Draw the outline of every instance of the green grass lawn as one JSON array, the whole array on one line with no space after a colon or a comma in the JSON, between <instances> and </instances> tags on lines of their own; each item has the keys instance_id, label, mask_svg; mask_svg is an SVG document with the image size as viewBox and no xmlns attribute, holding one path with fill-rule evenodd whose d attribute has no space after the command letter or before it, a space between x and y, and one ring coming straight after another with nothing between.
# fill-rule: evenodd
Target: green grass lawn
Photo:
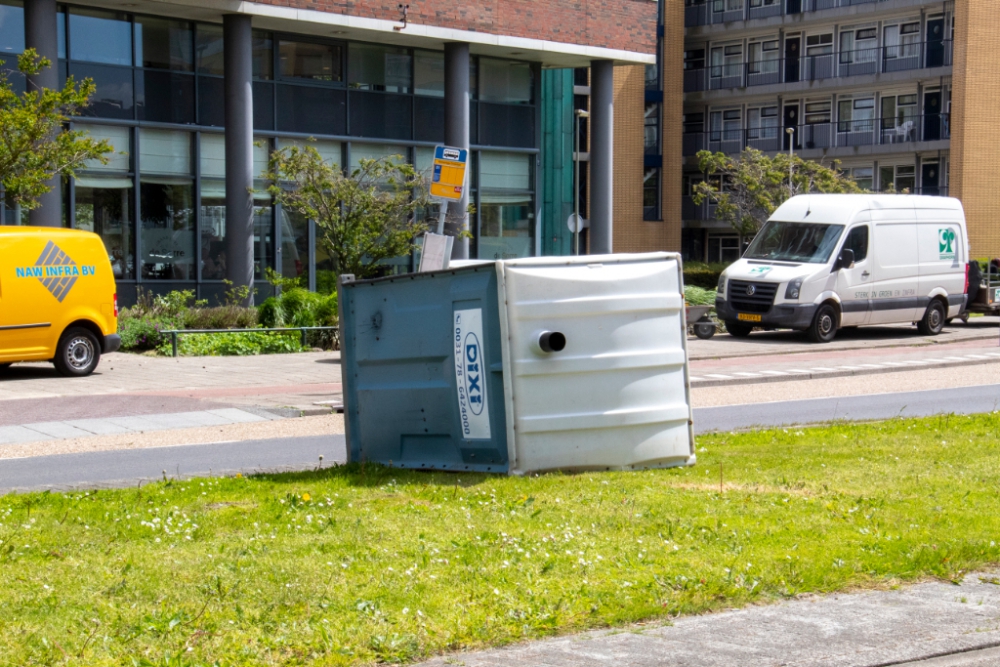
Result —
<instances>
[{"instance_id":1,"label":"green grass lawn","mask_svg":"<svg viewBox=\"0 0 1000 667\"><path fill-rule=\"evenodd\" d=\"M413 473L370 466L327 469L310 473L158 483L137 489L64 494L35 494L0 497L0 665L339 665L416 660L435 653L782 599L802 593L889 586L926 577L951 578L1000 561L1000 456L996 455L1000 414L706 436L698 439L698 465L688 469L512 478L480 475Z\"/></svg>"}]
</instances>

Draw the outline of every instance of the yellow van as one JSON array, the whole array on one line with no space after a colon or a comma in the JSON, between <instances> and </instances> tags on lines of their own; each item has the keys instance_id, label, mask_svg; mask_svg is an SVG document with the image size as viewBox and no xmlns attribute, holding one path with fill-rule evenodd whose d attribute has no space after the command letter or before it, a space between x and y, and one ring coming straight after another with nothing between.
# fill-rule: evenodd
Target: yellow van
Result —
<instances>
[{"instance_id":1,"label":"yellow van","mask_svg":"<svg viewBox=\"0 0 1000 667\"><path fill-rule=\"evenodd\" d=\"M92 373L98 364L102 353L115 352L120 346L117 325L118 312L116 286L108 255L102 240L98 235L84 231L53 228L0 226L0 371L6 370L12 363L23 361L52 361L59 372L66 376L84 376Z\"/></svg>"}]
</instances>

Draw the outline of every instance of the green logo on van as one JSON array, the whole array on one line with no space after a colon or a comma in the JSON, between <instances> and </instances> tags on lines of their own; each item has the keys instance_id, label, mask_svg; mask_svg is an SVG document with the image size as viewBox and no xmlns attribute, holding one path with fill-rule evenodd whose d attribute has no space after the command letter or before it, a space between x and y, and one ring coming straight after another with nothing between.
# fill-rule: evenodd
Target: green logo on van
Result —
<instances>
[{"instance_id":1,"label":"green logo on van","mask_svg":"<svg viewBox=\"0 0 1000 667\"><path fill-rule=\"evenodd\" d=\"M51 241L49 241L34 266L16 267L16 278L37 278L59 302L62 302L80 277L92 276L96 274L96 266L78 266L67 254Z\"/></svg>"},{"instance_id":2,"label":"green logo on van","mask_svg":"<svg viewBox=\"0 0 1000 667\"><path fill-rule=\"evenodd\" d=\"M953 229L949 228L938 229L939 247L939 258L942 260L952 260L956 258L956 235Z\"/></svg>"}]
</instances>

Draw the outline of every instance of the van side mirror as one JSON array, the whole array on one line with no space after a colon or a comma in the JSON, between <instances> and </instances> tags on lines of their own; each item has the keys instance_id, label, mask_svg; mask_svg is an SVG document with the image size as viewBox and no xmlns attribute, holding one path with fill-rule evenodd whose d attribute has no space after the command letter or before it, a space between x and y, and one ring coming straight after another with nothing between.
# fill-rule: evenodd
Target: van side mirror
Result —
<instances>
[{"instance_id":1,"label":"van side mirror","mask_svg":"<svg viewBox=\"0 0 1000 667\"><path fill-rule=\"evenodd\" d=\"M846 268L852 268L855 261L854 250L845 248L841 252L836 263L835 270L838 270Z\"/></svg>"}]
</instances>

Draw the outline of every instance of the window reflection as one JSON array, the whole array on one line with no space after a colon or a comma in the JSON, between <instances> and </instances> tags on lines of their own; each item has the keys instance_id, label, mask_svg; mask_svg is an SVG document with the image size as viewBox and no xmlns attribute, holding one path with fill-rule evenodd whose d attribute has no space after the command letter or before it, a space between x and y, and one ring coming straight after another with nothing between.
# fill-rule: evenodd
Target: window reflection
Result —
<instances>
[{"instance_id":1,"label":"window reflection","mask_svg":"<svg viewBox=\"0 0 1000 667\"><path fill-rule=\"evenodd\" d=\"M308 220L299 213L282 208L281 220L282 256L281 273L286 278L298 278L302 286L309 286L309 245Z\"/></svg>"},{"instance_id":2,"label":"window reflection","mask_svg":"<svg viewBox=\"0 0 1000 667\"><path fill-rule=\"evenodd\" d=\"M77 177L75 191L75 225L77 229L93 232L101 236L108 253L114 277L118 279L132 279L134 275L134 232L132 223L133 197L133 185L129 177L102 178L90 177Z\"/></svg>"},{"instance_id":3,"label":"window reflection","mask_svg":"<svg viewBox=\"0 0 1000 667\"><path fill-rule=\"evenodd\" d=\"M138 64L143 67L184 71L192 71L194 62L192 35L189 22L151 17L136 17L135 22L136 55Z\"/></svg>"},{"instance_id":4,"label":"window reflection","mask_svg":"<svg viewBox=\"0 0 1000 667\"><path fill-rule=\"evenodd\" d=\"M0 6L0 53L17 54L23 52L25 41L23 10L21 6L3 2Z\"/></svg>"},{"instance_id":5,"label":"window reflection","mask_svg":"<svg viewBox=\"0 0 1000 667\"><path fill-rule=\"evenodd\" d=\"M121 13L79 9L72 9L69 17L70 35L70 58L76 60L127 66L132 65L132 50L131 27L126 15Z\"/></svg>"},{"instance_id":6,"label":"window reflection","mask_svg":"<svg viewBox=\"0 0 1000 667\"><path fill-rule=\"evenodd\" d=\"M355 89L404 93L410 92L412 81L411 73L412 59L407 49L395 47L386 47L377 45L350 43L348 59L350 65L349 80L350 86Z\"/></svg>"},{"instance_id":7,"label":"window reflection","mask_svg":"<svg viewBox=\"0 0 1000 667\"><path fill-rule=\"evenodd\" d=\"M140 212L142 224L141 248L142 274L143 279L178 280L194 280L194 227L193 192L192 184L178 179L143 178L140 185Z\"/></svg>"},{"instance_id":8,"label":"window reflection","mask_svg":"<svg viewBox=\"0 0 1000 667\"><path fill-rule=\"evenodd\" d=\"M294 78L321 81L337 82L342 80L341 47L333 45L308 42L298 42L282 40L279 43L279 59L280 73L283 78Z\"/></svg>"}]
</instances>

